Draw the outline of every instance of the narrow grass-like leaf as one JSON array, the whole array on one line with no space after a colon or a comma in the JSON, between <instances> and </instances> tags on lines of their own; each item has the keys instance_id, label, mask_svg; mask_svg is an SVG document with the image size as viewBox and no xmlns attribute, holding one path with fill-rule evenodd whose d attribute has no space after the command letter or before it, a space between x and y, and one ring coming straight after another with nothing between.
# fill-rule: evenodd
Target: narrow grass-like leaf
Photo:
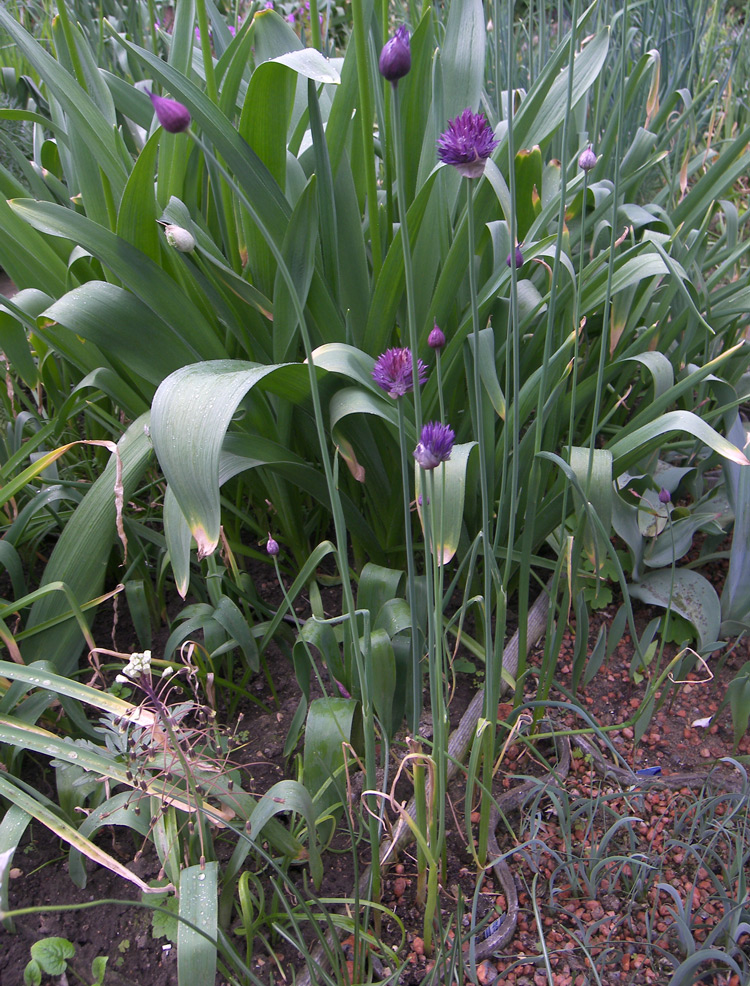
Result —
<instances>
[{"instance_id":1,"label":"narrow grass-like leaf","mask_svg":"<svg viewBox=\"0 0 750 986\"><path fill-rule=\"evenodd\" d=\"M64 579L77 599L84 601L100 594L117 527L116 480L122 483L123 502L127 503L133 494L151 457L151 443L144 431L149 419L145 415L133 423L118 444L119 462L111 461L86 495L65 527L45 569L42 585ZM27 663L42 659L50 660L63 674L69 672L76 664L81 644L80 630L73 620L52 630L37 633L24 644L23 653ZM38 627L66 610L65 600L57 594L48 596L33 605L26 629Z\"/></svg>"}]
</instances>

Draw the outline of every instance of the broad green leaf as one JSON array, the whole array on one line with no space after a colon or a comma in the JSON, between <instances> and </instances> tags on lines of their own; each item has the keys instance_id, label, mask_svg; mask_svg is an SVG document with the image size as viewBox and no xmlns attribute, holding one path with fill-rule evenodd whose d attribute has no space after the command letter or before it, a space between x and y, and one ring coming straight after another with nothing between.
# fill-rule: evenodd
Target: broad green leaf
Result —
<instances>
[{"instance_id":1,"label":"broad green leaf","mask_svg":"<svg viewBox=\"0 0 750 986\"><path fill-rule=\"evenodd\" d=\"M364 566L360 574L357 596L357 609L369 610L373 626L383 607L398 595L399 587L404 575L403 571L388 568L368 562Z\"/></svg>"},{"instance_id":2,"label":"broad green leaf","mask_svg":"<svg viewBox=\"0 0 750 986\"><path fill-rule=\"evenodd\" d=\"M681 432L691 436L732 462L745 466L750 464L744 453L720 435L696 414L688 411L671 411L660 416L657 420L636 429L610 445L609 450L613 456L615 474L620 475L634 462L643 455L652 442L659 438L675 432Z\"/></svg>"},{"instance_id":3,"label":"broad green leaf","mask_svg":"<svg viewBox=\"0 0 750 986\"><path fill-rule=\"evenodd\" d=\"M193 351L194 358L211 359L225 355L214 329L194 304L182 293L178 291L176 283L162 268L140 251L113 233L71 210L49 203L38 203L27 200L17 200L12 204L15 212L41 231L53 236L67 236L81 244L114 273L117 278L147 305L157 312L173 333L176 341L180 340Z\"/></svg>"},{"instance_id":4,"label":"broad green leaf","mask_svg":"<svg viewBox=\"0 0 750 986\"><path fill-rule=\"evenodd\" d=\"M449 5L445 31L445 37L441 47L441 62L443 78L443 109L447 120L458 115L468 107L477 111L483 84L487 30L482 0L463 0Z\"/></svg>"},{"instance_id":5,"label":"broad green leaf","mask_svg":"<svg viewBox=\"0 0 750 986\"><path fill-rule=\"evenodd\" d=\"M386 630L373 630L370 637L370 649L365 659L371 661L377 670L373 677L373 692L371 698L378 718L386 735L390 738L399 724L394 721L394 702L397 680L396 658L391 640Z\"/></svg>"},{"instance_id":6,"label":"broad green leaf","mask_svg":"<svg viewBox=\"0 0 750 986\"><path fill-rule=\"evenodd\" d=\"M0 265L19 288L34 288L52 295L61 294L67 289L67 266L55 250L39 232L29 226L12 208L4 196L0 197Z\"/></svg>"},{"instance_id":7,"label":"broad green leaf","mask_svg":"<svg viewBox=\"0 0 750 986\"><path fill-rule=\"evenodd\" d=\"M663 353L649 351L629 357L622 361L633 361L641 363L650 373L653 381L655 399L666 393L674 382L674 370L669 360Z\"/></svg>"},{"instance_id":8,"label":"broad green leaf","mask_svg":"<svg viewBox=\"0 0 750 986\"><path fill-rule=\"evenodd\" d=\"M425 498L431 507L430 522L432 534L431 549L437 553L440 564L447 564L454 556L458 547L463 520L467 468L471 451L476 445L476 441L453 446L450 459L435 470L424 472L425 484L421 484L423 471L415 463L415 480L418 512L424 529Z\"/></svg>"},{"instance_id":9,"label":"broad green leaf","mask_svg":"<svg viewBox=\"0 0 750 986\"><path fill-rule=\"evenodd\" d=\"M40 315L40 325L48 329L51 323L57 323L81 338L89 340L108 355L120 361L132 374L136 384L140 383L139 378L156 386L171 372L195 360L195 351L160 318L156 312L130 291L102 281L90 281L64 295ZM134 345L133 326L148 340L148 345Z\"/></svg>"},{"instance_id":10,"label":"broad green leaf","mask_svg":"<svg viewBox=\"0 0 750 986\"><path fill-rule=\"evenodd\" d=\"M650 572L644 576L642 580L629 586L630 595L649 604L670 609L687 619L696 628L702 648L717 641L720 632L721 610L719 599L715 590L705 577L690 569L678 569L674 572L666 570Z\"/></svg>"},{"instance_id":11,"label":"broad green leaf","mask_svg":"<svg viewBox=\"0 0 750 986\"><path fill-rule=\"evenodd\" d=\"M562 123L567 106L568 72L567 64L569 47L563 40L524 99L513 121L515 146L527 148L543 144ZM605 63L609 44L609 30L605 29L594 35L575 57L572 102L572 108L585 96L596 81ZM579 20L579 29L594 8L589 7Z\"/></svg>"},{"instance_id":12,"label":"broad green leaf","mask_svg":"<svg viewBox=\"0 0 750 986\"><path fill-rule=\"evenodd\" d=\"M329 59L313 48L306 48L301 50L289 51L272 59L275 62L291 69L299 75L318 83L339 84L341 80L339 72Z\"/></svg>"},{"instance_id":13,"label":"broad green leaf","mask_svg":"<svg viewBox=\"0 0 750 986\"><path fill-rule=\"evenodd\" d=\"M307 369L300 365L262 366L240 361L220 360L186 366L167 377L156 392L152 408L151 432L157 457L196 542L200 559L211 554L218 543L220 522L219 485L219 462L224 436L239 403L253 387L263 382L292 401L305 395L308 389Z\"/></svg>"},{"instance_id":14,"label":"broad green leaf","mask_svg":"<svg viewBox=\"0 0 750 986\"><path fill-rule=\"evenodd\" d=\"M144 716L139 706L134 705L108 692L104 692L53 672L50 662L44 661L29 666L21 665L11 662L0 661L0 678L23 683L31 688L36 688L53 692L57 695L65 696L109 714L136 722L152 722L148 715ZM60 756L59 751L55 751L55 756Z\"/></svg>"},{"instance_id":15,"label":"broad green leaf","mask_svg":"<svg viewBox=\"0 0 750 986\"><path fill-rule=\"evenodd\" d=\"M297 203L287 228L282 247L282 253L287 267L291 274L300 304L304 308L312 279L315 257L315 251L319 238L316 180L312 177ZM273 298L274 308L273 358L275 362L280 363L294 355L294 339L299 325L294 301L280 269L276 273Z\"/></svg>"},{"instance_id":16,"label":"broad green leaf","mask_svg":"<svg viewBox=\"0 0 750 986\"><path fill-rule=\"evenodd\" d=\"M52 298L42 292L31 289L19 291L13 298L13 308L6 306L0 308L0 347L12 365L13 370L30 389L34 389L39 382L38 370L24 323L10 313L16 307L28 315L28 325L33 324L33 320L47 307ZM11 310L2 310L7 307Z\"/></svg>"},{"instance_id":17,"label":"broad green leaf","mask_svg":"<svg viewBox=\"0 0 750 986\"><path fill-rule=\"evenodd\" d=\"M308 831L308 848L311 876L316 887L320 886L323 874L319 843L317 838L315 809L309 793L305 786L296 781L284 780L275 784L259 799L251 817L250 838L257 839L268 822L277 814L293 811L304 817Z\"/></svg>"},{"instance_id":18,"label":"broad green leaf","mask_svg":"<svg viewBox=\"0 0 750 986\"><path fill-rule=\"evenodd\" d=\"M214 861L187 867L181 872L179 891L179 912L177 953L178 986L214 986L216 977L218 913L218 863Z\"/></svg>"},{"instance_id":19,"label":"broad green leaf","mask_svg":"<svg viewBox=\"0 0 750 986\"><path fill-rule=\"evenodd\" d=\"M0 823L0 912L5 912L9 909L8 904L9 875L14 854L22 837L32 818L30 814L15 804L11 804L6 810ZM11 933L15 931L15 926L12 918L3 918L3 925L6 931Z\"/></svg>"},{"instance_id":20,"label":"broad green leaf","mask_svg":"<svg viewBox=\"0 0 750 986\"><path fill-rule=\"evenodd\" d=\"M611 529L614 492L613 488L612 453L605 449L595 449L591 454L589 449L575 446L570 449L570 465L578 480L581 489L586 492L590 508L596 511L604 536L599 529L592 526L590 522L586 524L584 539L586 551L592 564L600 567L607 554L607 544L605 540Z\"/></svg>"},{"instance_id":21,"label":"broad green leaf","mask_svg":"<svg viewBox=\"0 0 750 986\"><path fill-rule=\"evenodd\" d=\"M133 809L135 800L132 791L128 790L114 795L89 812L81 824L78 832L83 838L91 839L99 829L113 825L125 826L144 837L148 836L151 828L150 813L142 811L137 815ZM87 874L82 855L74 846L70 848L68 860L68 866L70 877L79 888L85 888L87 881Z\"/></svg>"},{"instance_id":22,"label":"broad green leaf","mask_svg":"<svg viewBox=\"0 0 750 986\"><path fill-rule=\"evenodd\" d=\"M344 763L344 744L352 743L352 732L358 704L355 700L341 697L326 697L313 700L309 707L305 735L303 761L305 786L313 799L318 817L334 804L342 802L347 781L342 770Z\"/></svg>"},{"instance_id":23,"label":"broad green leaf","mask_svg":"<svg viewBox=\"0 0 750 986\"><path fill-rule=\"evenodd\" d=\"M154 181L157 153L161 133L154 133L139 154L126 184L118 212L116 234L122 238L158 264L161 260L161 250L157 224L158 215Z\"/></svg>"}]
</instances>

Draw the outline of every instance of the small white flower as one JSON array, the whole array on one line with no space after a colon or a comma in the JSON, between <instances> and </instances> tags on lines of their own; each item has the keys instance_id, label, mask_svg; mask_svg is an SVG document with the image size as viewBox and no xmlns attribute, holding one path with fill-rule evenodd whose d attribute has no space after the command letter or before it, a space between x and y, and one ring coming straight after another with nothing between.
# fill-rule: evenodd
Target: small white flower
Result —
<instances>
[{"instance_id":1,"label":"small white flower","mask_svg":"<svg viewBox=\"0 0 750 986\"><path fill-rule=\"evenodd\" d=\"M125 684L129 684L129 679L123 674L117 674L114 680L118 683Z\"/></svg>"}]
</instances>

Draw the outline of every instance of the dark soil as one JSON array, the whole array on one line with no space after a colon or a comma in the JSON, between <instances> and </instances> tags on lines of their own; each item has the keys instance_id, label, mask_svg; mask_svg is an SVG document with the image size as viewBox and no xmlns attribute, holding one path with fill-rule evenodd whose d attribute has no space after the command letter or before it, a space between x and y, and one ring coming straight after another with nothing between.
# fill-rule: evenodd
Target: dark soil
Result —
<instances>
[{"instance_id":1,"label":"dark soil","mask_svg":"<svg viewBox=\"0 0 750 986\"><path fill-rule=\"evenodd\" d=\"M137 888L100 867L90 868L87 887L80 891L68 876L65 848L35 821L11 864L10 907L52 907L107 901L96 907L46 911L16 918L16 934L0 931L0 986L21 985L32 942L53 935L68 938L77 948L70 967L89 983L91 962L98 955L109 956L105 985L170 986L177 983L176 948L165 938L153 939L149 911L132 903L140 897ZM483 962L475 974L480 983L499 981L530 986L548 981L538 960L538 933L530 894L536 871L547 941L557 946L553 958L554 986L582 986L589 982L586 956L578 944L582 927L598 920L601 929L590 936L588 948L593 957L611 949L604 985L665 983L667 973L642 946L649 905L625 909L614 893L592 900L563 887L552 910L544 896L553 871L548 854L531 866L529 854L514 867L520 891L521 912L517 933L500 956ZM656 710L641 743L635 744L632 726L608 733L618 752L636 769L657 764L665 774L706 769L719 758L734 754L732 726L728 708L705 729L694 721L715 714L732 678L750 655L745 641L724 657L714 657L712 681L699 667L672 689L668 701ZM283 759L283 745L300 696L290 662L278 650L268 661L279 705L261 674L249 683L249 692L265 706L247 703L241 711L242 751L235 754L245 762L246 789L261 794L282 777L294 775L292 766ZM408 849L385 875L383 902L393 915L384 917L381 934L385 945L397 949L396 960L407 963L399 981L404 986L418 985L431 967L422 943L422 911L415 903L416 861ZM632 642L626 634L609 661L579 695L580 701L603 726L625 722L640 705L647 682L636 685L631 678ZM455 934L450 924L460 895L470 908L476 885L474 864L469 848L461 783L450 788L448 866L440 902L444 934ZM641 821L635 832L649 853L660 852L674 816L693 793L654 789L637 805ZM326 855L321 897L350 897L355 879L349 834L342 830ZM152 848L135 860L140 847L125 829L118 828L100 838L101 846L147 880L157 877L160 864ZM634 815L633 798L603 787L603 781L582 758L577 758L566 785L571 798L590 797L593 790L606 793L614 811ZM272 954L258 941L253 955L253 970L265 983L287 983L298 957L279 939ZM542 772L522 743L508 745L498 778L498 793L516 783L515 776ZM472 675L460 674L450 710L454 726L481 682ZM569 685L575 634L574 624L565 638L558 661L558 683ZM481 911L505 904L489 876L480 890ZM29 758L29 768L42 792L53 798L50 773ZM551 812L545 814L542 827L547 846L561 845ZM111 647L112 617L100 613L97 640ZM588 642L593 647L600 623L612 621L615 606L594 616ZM120 613L115 638L124 651L133 645ZM268 596L277 588L263 568L255 583ZM676 886L694 886L675 863L673 878ZM644 607L638 613L639 633L655 613ZM500 849L506 851L516 845L508 832L500 832ZM737 753L750 754L750 737L743 737ZM563 711L557 718L567 726L581 725ZM499 721L509 716L510 705L499 708ZM334 591L327 604L334 611L338 604ZM540 662L541 650L531 655L531 663ZM397 917L407 931L404 942ZM370 862L365 849L360 865ZM716 978L715 986L732 980ZM245 941L234 939L242 952ZM217 985L227 981L218 974Z\"/></svg>"}]
</instances>

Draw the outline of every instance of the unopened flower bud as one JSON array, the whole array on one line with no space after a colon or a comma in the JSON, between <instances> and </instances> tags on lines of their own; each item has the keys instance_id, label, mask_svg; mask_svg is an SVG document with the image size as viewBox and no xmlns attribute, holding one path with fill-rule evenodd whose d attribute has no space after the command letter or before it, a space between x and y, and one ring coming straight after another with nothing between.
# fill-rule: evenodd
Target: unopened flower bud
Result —
<instances>
[{"instance_id":1,"label":"unopened flower bud","mask_svg":"<svg viewBox=\"0 0 750 986\"><path fill-rule=\"evenodd\" d=\"M440 350L445 346L446 338L441 328L435 322L433 330L429 333L428 340L428 345L435 350Z\"/></svg>"},{"instance_id":2,"label":"unopened flower bud","mask_svg":"<svg viewBox=\"0 0 750 986\"><path fill-rule=\"evenodd\" d=\"M399 80L409 73L411 66L410 37L409 32L404 24L397 29L395 34L384 46L381 52L379 62L379 70L382 76L395 86Z\"/></svg>"},{"instance_id":3,"label":"unopened flower bud","mask_svg":"<svg viewBox=\"0 0 750 986\"><path fill-rule=\"evenodd\" d=\"M597 162L597 156L590 146L581 153L578 161L579 167L585 172L587 172L594 168Z\"/></svg>"},{"instance_id":4,"label":"unopened flower bud","mask_svg":"<svg viewBox=\"0 0 750 986\"><path fill-rule=\"evenodd\" d=\"M524 261L522 250L518 244L515 248L515 265L516 269L520 269L523 265ZM512 265L512 256L513 255L509 254L506 262L509 267L513 266Z\"/></svg>"},{"instance_id":5,"label":"unopened flower bud","mask_svg":"<svg viewBox=\"0 0 750 986\"><path fill-rule=\"evenodd\" d=\"M667 504L671 502L671 495L670 491L665 488L661 488L658 495L659 501L663 504Z\"/></svg>"},{"instance_id":6,"label":"unopened flower bud","mask_svg":"<svg viewBox=\"0 0 750 986\"><path fill-rule=\"evenodd\" d=\"M171 133L179 133L188 129L191 121L191 114L184 105L174 100L158 96L150 91L148 94L152 102L159 123L165 130Z\"/></svg>"},{"instance_id":7,"label":"unopened flower bud","mask_svg":"<svg viewBox=\"0 0 750 986\"><path fill-rule=\"evenodd\" d=\"M165 227L165 233L168 244L180 252L185 253L190 253L196 248L196 241L193 235L187 229L168 223Z\"/></svg>"},{"instance_id":8,"label":"unopened flower bud","mask_svg":"<svg viewBox=\"0 0 750 986\"><path fill-rule=\"evenodd\" d=\"M278 555L280 549L277 541L269 534L267 542L266 547L267 554L272 557Z\"/></svg>"}]
</instances>

